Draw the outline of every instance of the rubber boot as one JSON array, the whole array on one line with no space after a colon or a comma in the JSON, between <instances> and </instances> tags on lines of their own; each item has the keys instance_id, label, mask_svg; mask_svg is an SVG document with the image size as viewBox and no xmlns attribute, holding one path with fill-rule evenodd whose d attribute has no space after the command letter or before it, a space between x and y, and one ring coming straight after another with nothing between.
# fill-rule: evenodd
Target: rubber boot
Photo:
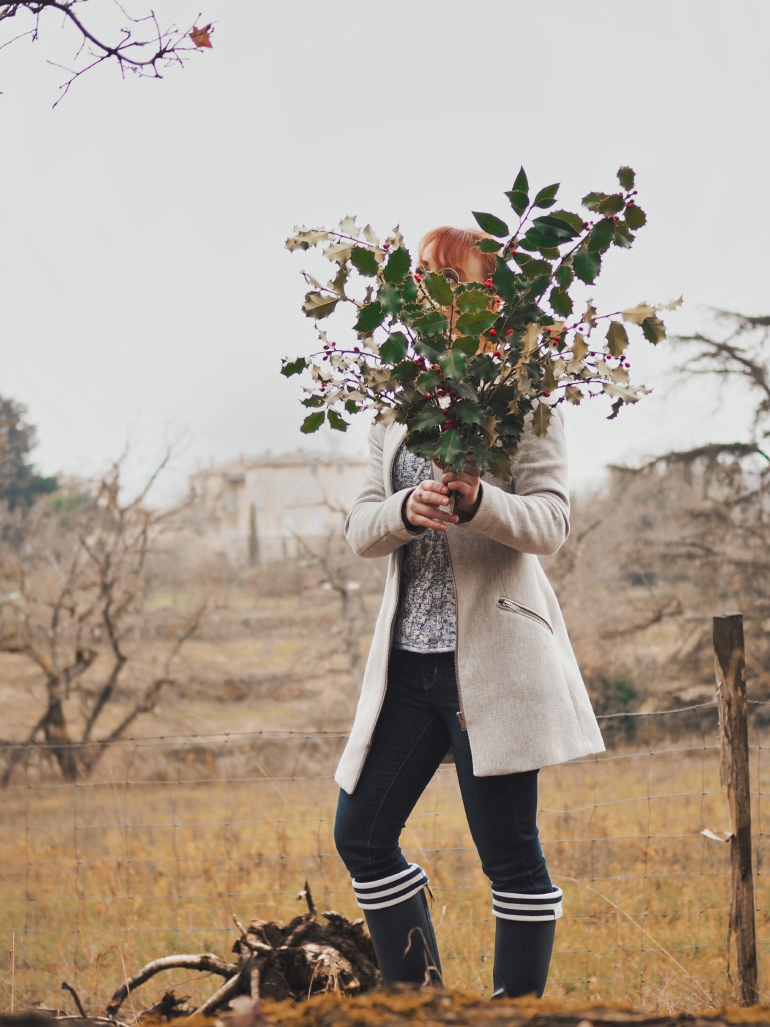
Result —
<instances>
[{"instance_id":1,"label":"rubber boot","mask_svg":"<svg viewBox=\"0 0 770 1027\"><path fill-rule=\"evenodd\" d=\"M365 909L364 913L374 947L384 986L399 982L431 985L440 987L443 983L437 943L424 888L405 901L380 909Z\"/></svg>"},{"instance_id":2,"label":"rubber boot","mask_svg":"<svg viewBox=\"0 0 770 1027\"><path fill-rule=\"evenodd\" d=\"M556 920L532 921L513 920L497 917L496 922L496 932L493 977L494 990L492 998L515 998L533 994L541 998L546 986L555 934Z\"/></svg>"}]
</instances>

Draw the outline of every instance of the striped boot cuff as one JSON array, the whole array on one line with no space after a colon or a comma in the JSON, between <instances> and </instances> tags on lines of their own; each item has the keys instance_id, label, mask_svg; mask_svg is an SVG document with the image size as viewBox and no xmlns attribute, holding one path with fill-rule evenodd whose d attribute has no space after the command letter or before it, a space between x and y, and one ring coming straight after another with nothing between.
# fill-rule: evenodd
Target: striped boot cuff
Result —
<instances>
[{"instance_id":1,"label":"striped boot cuff","mask_svg":"<svg viewBox=\"0 0 770 1027\"><path fill-rule=\"evenodd\" d=\"M410 864L408 868L394 875L371 882L359 882L353 879L352 884L359 906L365 910L374 910L396 905L409 899L428 884L428 877L418 864Z\"/></svg>"},{"instance_id":2,"label":"striped boot cuff","mask_svg":"<svg viewBox=\"0 0 770 1027\"><path fill-rule=\"evenodd\" d=\"M494 915L499 918L522 921L539 921L559 919L562 915L562 891L557 888L551 892L544 894L534 894L508 893L492 889Z\"/></svg>"}]
</instances>

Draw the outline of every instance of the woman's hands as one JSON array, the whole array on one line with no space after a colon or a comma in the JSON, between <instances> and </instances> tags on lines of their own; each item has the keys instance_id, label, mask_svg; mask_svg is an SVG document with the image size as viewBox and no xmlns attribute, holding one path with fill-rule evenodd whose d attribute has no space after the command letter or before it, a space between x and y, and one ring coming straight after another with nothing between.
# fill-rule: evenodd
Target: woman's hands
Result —
<instances>
[{"instance_id":1,"label":"woman's hands","mask_svg":"<svg viewBox=\"0 0 770 1027\"><path fill-rule=\"evenodd\" d=\"M404 516L411 525L418 527L425 527L436 530L445 531L447 522L456 524L459 520L458 515L439 510L438 507L447 504L449 500L449 487L442 482L431 480L424 480L408 496L404 509Z\"/></svg>"},{"instance_id":2,"label":"woman's hands","mask_svg":"<svg viewBox=\"0 0 770 1027\"><path fill-rule=\"evenodd\" d=\"M466 468L457 473L450 471L444 472L441 483L456 493L456 507L468 514L474 514L478 505L480 488L480 470L476 468Z\"/></svg>"},{"instance_id":3,"label":"woman's hands","mask_svg":"<svg viewBox=\"0 0 770 1027\"><path fill-rule=\"evenodd\" d=\"M480 481L480 471L476 469L464 469L457 474L451 471L444 472L441 482L430 480L423 480L418 487L411 492L404 506L404 518L413 526L445 531L447 523L458 523L460 518L455 514L450 514L437 508L448 503L451 493L455 494L455 508L473 516L479 503Z\"/></svg>"}]
</instances>

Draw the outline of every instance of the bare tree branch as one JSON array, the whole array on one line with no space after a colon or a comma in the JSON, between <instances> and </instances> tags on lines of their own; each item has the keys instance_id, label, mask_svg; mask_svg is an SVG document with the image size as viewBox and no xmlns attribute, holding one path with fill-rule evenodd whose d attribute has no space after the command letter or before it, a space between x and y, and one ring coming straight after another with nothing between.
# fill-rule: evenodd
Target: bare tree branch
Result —
<instances>
[{"instance_id":1,"label":"bare tree branch","mask_svg":"<svg viewBox=\"0 0 770 1027\"><path fill-rule=\"evenodd\" d=\"M28 36L33 43L39 39L41 18L50 13L59 13L65 23L73 27L81 41L74 58L77 63L85 53L87 62L79 67L69 67L53 62L48 62L66 71L67 77L60 87L60 96L53 106L57 106L78 78L105 62L116 63L123 77L128 72L160 80L164 69L174 64L182 66L189 57L190 52L209 46L210 42L201 42L200 31L204 31L206 40L213 29L211 25L195 32L195 22L182 31L173 25L166 29L161 28L154 11L139 17L132 17L119 3L115 6L130 26L117 29L114 39L107 41L94 31L80 15L77 9L89 0L10 0L0 5L0 22L23 15L30 16L33 26L8 39L0 48Z\"/></svg>"}]
</instances>

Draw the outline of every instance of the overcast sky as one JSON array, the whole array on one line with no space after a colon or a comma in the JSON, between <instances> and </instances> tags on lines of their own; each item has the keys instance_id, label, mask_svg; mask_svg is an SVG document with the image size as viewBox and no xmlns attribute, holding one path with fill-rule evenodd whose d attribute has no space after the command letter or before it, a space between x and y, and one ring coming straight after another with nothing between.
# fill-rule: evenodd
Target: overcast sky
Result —
<instances>
[{"instance_id":1,"label":"overcast sky","mask_svg":"<svg viewBox=\"0 0 770 1027\"><path fill-rule=\"evenodd\" d=\"M159 81L121 80L115 69L101 68L78 81L60 107L50 109L64 74L45 61L70 61L75 41L45 17L41 42L22 41L0 52L0 117L4 150L0 229L3 295L0 311L0 392L25 403L39 432L38 464L46 473L95 471L132 440L135 476L173 439L179 448L163 494L170 496L196 462L293 448L302 441L296 383L279 377L280 356L307 352L313 335L300 309L302 256L281 248L294 223L327 224L354 213L383 233L399 222L411 247L435 224L471 225L471 209L506 214L505 196L521 163L536 186L561 181L565 206L592 189L612 188L619 164L632 164L648 222L631 253L613 250L595 295L611 309L684 295L685 304L669 323L680 332L708 325L708 305L769 314L768 101L770 6L757 0L648 0L638 3L561 0L329 2L207 0L202 21L215 21L214 46ZM608 424L604 399L568 413L573 484L596 482L604 465L687 444L743 436L747 409L738 395L717 398L699 387L669 392L670 350L640 342L632 347L633 379L656 387L653 395ZM185 25L201 10L181 0L155 0L160 20ZM363 450L365 423L347 433L315 436L310 444Z\"/></svg>"}]
</instances>

